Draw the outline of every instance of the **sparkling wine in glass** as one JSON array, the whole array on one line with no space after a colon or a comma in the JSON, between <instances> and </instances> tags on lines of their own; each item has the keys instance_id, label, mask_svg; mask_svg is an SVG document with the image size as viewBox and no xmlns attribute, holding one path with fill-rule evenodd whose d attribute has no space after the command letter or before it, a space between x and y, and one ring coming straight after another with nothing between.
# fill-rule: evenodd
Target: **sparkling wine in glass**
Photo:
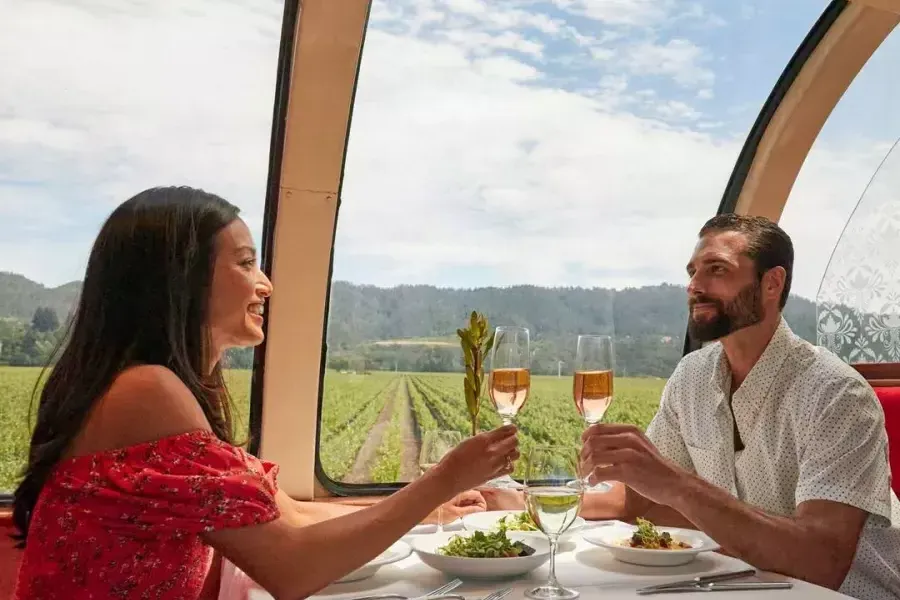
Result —
<instances>
[{"instance_id":1,"label":"sparkling wine in glass","mask_svg":"<svg viewBox=\"0 0 900 600\"><path fill-rule=\"evenodd\" d=\"M614 354L612 337L607 335L579 335L577 341L575 368L573 378L573 396L576 407L588 427L600 422L612 402L613 396L614 366ZM609 491L612 486L607 482L601 482L594 486L589 486L589 491L604 492ZM585 478L585 486L589 485Z\"/></svg>"},{"instance_id":2,"label":"sparkling wine in glass","mask_svg":"<svg viewBox=\"0 0 900 600\"><path fill-rule=\"evenodd\" d=\"M443 458L448 453L464 439L460 432L453 430L429 430L424 433L422 439L419 457L419 466L423 474L428 470L438 464ZM443 532L442 513L442 506L438 506L438 514L437 533Z\"/></svg>"},{"instance_id":3,"label":"sparkling wine in glass","mask_svg":"<svg viewBox=\"0 0 900 600\"><path fill-rule=\"evenodd\" d=\"M537 527L549 538L551 550L548 582L524 592L526 596L535 600L572 600L580 595L578 591L562 587L556 578L555 563L559 538L574 522L582 505L583 493L583 480L578 468L579 453L577 448L566 446L537 446L532 449L526 460L524 490L526 509Z\"/></svg>"},{"instance_id":4,"label":"sparkling wine in glass","mask_svg":"<svg viewBox=\"0 0 900 600\"><path fill-rule=\"evenodd\" d=\"M509 326L496 327L491 355L491 369L489 377L489 395L495 409L505 425L511 424L529 396L531 380L530 371L530 337L528 328ZM484 484L488 487L518 489L522 487L509 475L505 475Z\"/></svg>"}]
</instances>

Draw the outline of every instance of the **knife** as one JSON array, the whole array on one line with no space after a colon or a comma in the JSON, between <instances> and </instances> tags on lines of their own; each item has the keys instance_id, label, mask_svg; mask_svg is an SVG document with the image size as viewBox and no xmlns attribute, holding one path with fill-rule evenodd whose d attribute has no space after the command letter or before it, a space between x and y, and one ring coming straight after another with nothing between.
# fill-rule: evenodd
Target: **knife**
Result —
<instances>
[{"instance_id":1,"label":"knife","mask_svg":"<svg viewBox=\"0 0 900 600\"><path fill-rule=\"evenodd\" d=\"M650 593L654 591L672 588L677 588L689 586L698 586L711 583L751 576L756 574L756 570L752 568L738 571L733 571L703 576L694 577L692 579L640 588L637 593Z\"/></svg>"},{"instance_id":2,"label":"knife","mask_svg":"<svg viewBox=\"0 0 900 600\"><path fill-rule=\"evenodd\" d=\"M692 592L707 592L728 591L751 590L761 590L790 589L794 586L792 582L757 582L735 583L718 583L714 582L706 584L688 584L678 587L673 587L651 590L652 591L638 590L639 595Z\"/></svg>"}]
</instances>

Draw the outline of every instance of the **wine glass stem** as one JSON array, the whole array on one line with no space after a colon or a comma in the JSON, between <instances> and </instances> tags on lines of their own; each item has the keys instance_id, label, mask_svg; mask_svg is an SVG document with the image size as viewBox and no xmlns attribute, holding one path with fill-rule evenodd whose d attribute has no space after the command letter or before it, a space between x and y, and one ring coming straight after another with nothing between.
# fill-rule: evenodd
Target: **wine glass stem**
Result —
<instances>
[{"instance_id":1,"label":"wine glass stem","mask_svg":"<svg viewBox=\"0 0 900 600\"><path fill-rule=\"evenodd\" d=\"M548 586L556 588L560 587L555 574L555 560L557 552L558 542L558 536L548 536L550 544L550 560L549 573Z\"/></svg>"},{"instance_id":2,"label":"wine glass stem","mask_svg":"<svg viewBox=\"0 0 900 600\"><path fill-rule=\"evenodd\" d=\"M504 426L512 425L513 423L513 418L505 416L502 416L501 419Z\"/></svg>"},{"instance_id":3,"label":"wine glass stem","mask_svg":"<svg viewBox=\"0 0 900 600\"><path fill-rule=\"evenodd\" d=\"M443 524L442 519L443 505L439 505L437 513L437 524L436 533L443 533Z\"/></svg>"}]
</instances>

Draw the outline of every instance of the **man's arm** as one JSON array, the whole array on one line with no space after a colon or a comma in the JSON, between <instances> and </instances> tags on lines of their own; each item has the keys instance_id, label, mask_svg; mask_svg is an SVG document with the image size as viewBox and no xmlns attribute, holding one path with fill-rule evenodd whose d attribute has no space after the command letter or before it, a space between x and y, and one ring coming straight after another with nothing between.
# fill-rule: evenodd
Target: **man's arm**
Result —
<instances>
[{"instance_id":1,"label":"man's arm","mask_svg":"<svg viewBox=\"0 0 900 600\"><path fill-rule=\"evenodd\" d=\"M595 425L586 432L582 459L593 466L596 478L622 481L649 500L680 513L719 543L725 551L761 569L780 573L833 589L839 588L852 564L861 531L869 512L840 501L818 498L803 499L803 464L798 492L799 505L794 515L788 517L774 516L740 501L724 490L683 469L660 454L649 440L636 427L620 425ZM832 455L835 435L823 435L815 444L828 445L824 455L838 462L842 457ZM816 488L822 492L854 494L845 484L835 481L830 488L824 484ZM856 472L879 472L880 468L860 463ZM868 451L871 460L879 461L879 453ZM821 456L823 452L812 450L813 455ZM816 474L823 472L817 465ZM810 458L806 464L816 464ZM872 494L868 488L863 494Z\"/></svg>"},{"instance_id":2,"label":"man's arm","mask_svg":"<svg viewBox=\"0 0 900 600\"><path fill-rule=\"evenodd\" d=\"M781 573L835 590L839 588L852 564L860 534L869 513L856 507L827 500L811 500L801 503L792 517L774 516L740 501L728 492L693 475L687 475L674 495L671 506L718 542L727 553L737 557L760 569Z\"/></svg>"}]
</instances>

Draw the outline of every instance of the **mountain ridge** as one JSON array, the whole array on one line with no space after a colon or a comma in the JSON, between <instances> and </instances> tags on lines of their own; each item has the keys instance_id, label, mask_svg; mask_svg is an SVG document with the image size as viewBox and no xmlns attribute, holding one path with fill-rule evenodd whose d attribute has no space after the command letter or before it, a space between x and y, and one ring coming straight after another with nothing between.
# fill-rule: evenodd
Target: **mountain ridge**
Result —
<instances>
[{"instance_id":1,"label":"mountain ridge","mask_svg":"<svg viewBox=\"0 0 900 600\"><path fill-rule=\"evenodd\" d=\"M574 358L574 340L579 333L607 333L615 335L617 363L625 373L667 377L681 358L688 313L686 287L668 283L616 290L598 287L517 285L508 287L452 288L421 284L385 287L334 280L332 285L327 335L329 368L359 370L382 369L420 371L458 371L461 367L456 332L473 309L487 315L493 325L521 325L530 328L533 349L532 368L535 373L556 373L563 363L570 366ZM51 307L63 322L76 302L81 283L77 281L50 288L13 273L0 272L0 317L29 323L37 307ZM785 309L785 317L796 334L814 343L816 339L815 303L792 295ZM232 353L237 365L252 364L251 350ZM448 340L449 344L424 343L434 339Z\"/></svg>"}]
</instances>

